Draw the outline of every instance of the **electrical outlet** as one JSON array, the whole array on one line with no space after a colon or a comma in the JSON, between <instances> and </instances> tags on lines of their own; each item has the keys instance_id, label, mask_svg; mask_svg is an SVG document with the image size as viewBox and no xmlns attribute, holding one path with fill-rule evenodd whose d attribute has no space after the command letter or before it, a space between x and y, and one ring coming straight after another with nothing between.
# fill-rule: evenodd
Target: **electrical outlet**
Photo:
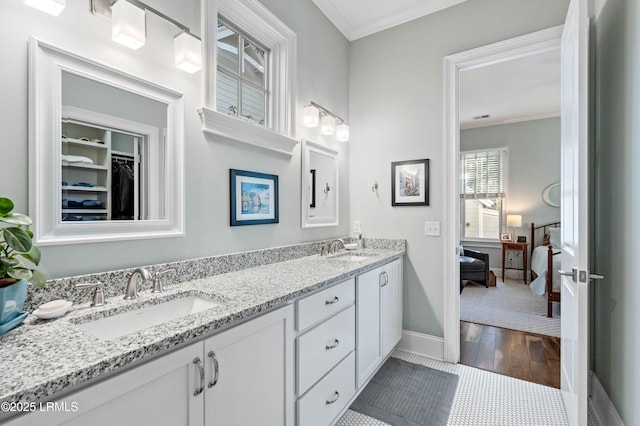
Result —
<instances>
[{"instance_id":1,"label":"electrical outlet","mask_svg":"<svg viewBox=\"0 0 640 426\"><path fill-rule=\"evenodd\" d=\"M356 233L360 233L362 232L361 223L359 220L354 220L353 225L353 232Z\"/></svg>"},{"instance_id":2,"label":"electrical outlet","mask_svg":"<svg viewBox=\"0 0 640 426\"><path fill-rule=\"evenodd\" d=\"M440 222L425 222L425 235L430 236L440 236Z\"/></svg>"}]
</instances>

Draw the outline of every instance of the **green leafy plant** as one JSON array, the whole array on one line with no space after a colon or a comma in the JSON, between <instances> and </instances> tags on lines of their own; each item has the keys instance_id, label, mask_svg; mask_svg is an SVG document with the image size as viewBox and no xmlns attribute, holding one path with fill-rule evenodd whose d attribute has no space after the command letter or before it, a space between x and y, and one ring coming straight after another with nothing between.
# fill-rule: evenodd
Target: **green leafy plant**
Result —
<instances>
[{"instance_id":1,"label":"green leafy plant","mask_svg":"<svg viewBox=\"0 0 640 426\"><path fill-rule=\"evenodd\" d=\"M12 213L15 204L8 198L0 197L0 287L5 287L23 279L31 281L37 288L43 288L46 283L46 277L41 272L29 266L36 266L40 263L41 252L32 242L33 232L27 229L33 223L29 216L18 213Z\"/></svg>"}]
</instances>

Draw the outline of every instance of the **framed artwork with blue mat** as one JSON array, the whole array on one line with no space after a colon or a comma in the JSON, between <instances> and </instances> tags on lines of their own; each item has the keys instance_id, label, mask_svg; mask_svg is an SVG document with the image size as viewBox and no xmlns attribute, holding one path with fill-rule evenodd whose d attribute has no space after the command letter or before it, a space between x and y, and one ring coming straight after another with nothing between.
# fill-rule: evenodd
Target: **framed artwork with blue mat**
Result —
<instances>
[{"instance_id":1,"label":"framed artwork with blue mat","mask_svg":"<svg viewBox=\"0 0 640 426\"><path fill-rule=\"evenodd\" d=\"M230 169L230 225L234 226L279 223L278 175L274 175L255 172L232 169Z\"/></svg>"}]
</instances>

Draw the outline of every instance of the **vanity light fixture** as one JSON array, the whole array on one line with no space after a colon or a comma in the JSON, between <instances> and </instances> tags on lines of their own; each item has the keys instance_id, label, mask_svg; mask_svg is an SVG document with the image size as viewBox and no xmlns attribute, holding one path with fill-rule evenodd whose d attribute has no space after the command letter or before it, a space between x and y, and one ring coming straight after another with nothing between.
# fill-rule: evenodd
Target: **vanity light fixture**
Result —
<instances>
[{"instance_id":1,"label":"vanity light fixture","mask_svg":"<svg viewBox=\"0 0 640 426\"><path fill-rule=\"evenodd\" d=\"M333 135L335 132L337 141L348 141L350 136L349 133L349 125L340 117L318 104L312 101L310 104L304 107L304 126L312 128L320 126L320 132L325 135Z\"/></svg>"},{"instance_id":2,"label":"vanity light fixture","mask_svg":"<svg viewBox=\"0 0 640 426\"><path fill-rule=\"evenodd\" d=\"M66 0L24 0L24 4L54 16L58 16L66 6Z\"/></svg>"},{"instance_id":3,"label":"vanity light fixture","mask_svg":"<svg viewBox=\"0 0 640 426\"><path fill-rule=\"evenodd\" d=\"M201 40L197 38L187 31L183 31L174 38L175 60L176 67L191 74L202 69Z\"/></svg>"},{"instance_id":4,"label":"vanity light fixture","mask_svg":"<svg viewBox=\"0 0 640 426\"><path fill-rule=\"evenodd\" d=\"M311 104L304 107L304 126L311 128L318 127L319 123L319 119L320 111L315 105Z\"/></svg>"},{"instance_id":5,"label":"vanity light fixture","mask_svg":"<svg viewBox=\"0 0 640 426\"><path fill-rule=\"evenodd\" d=\"M111 7L112 17L112 40L132 49L136 50L143 46L146 40L146 21L145 10L140 8L125 0L119 0Z\"/></svg>"},{"instance_id":6,"label":"vanity light fixture","mask_svg":"<svg viewBox=\"0 0 640 426\"><path fill-rule=\"evenodd\" d=\"M322 134L327 135L332 135L335 133L336 125L336 120L334 116L324 113L326 114L321 114L320 125L320 130Z\"/></svg>"},{"instance_id":7,"label":"vanity light fixture","mask_svg":"<svg viewBox=\"0 0 640 426\"><path fill-rule=\"evenodd\" d=\"M344 142L349 141L349 125L343 122L342 122L336 126L336 139L339 141Z\"/></svg>"},{"instance_id":8,"label":"vanity light fixture","mask_svg":"<svg viewBox=\"0 0 640 426\"><path fill-rule=\"evenodd\" d=\"M144 45L146 38L146 13L151 13L176 27L181 31L174 38L174 54L176 67L189 73L193 73L202 69L202 46L201 39L192 33L189 28L157 10L138 0L116 0L115 4L112 0L91 0L91 11L96 14L112 20L112 36L113 40L135 50Z\"/></svg>"}]
</instances>

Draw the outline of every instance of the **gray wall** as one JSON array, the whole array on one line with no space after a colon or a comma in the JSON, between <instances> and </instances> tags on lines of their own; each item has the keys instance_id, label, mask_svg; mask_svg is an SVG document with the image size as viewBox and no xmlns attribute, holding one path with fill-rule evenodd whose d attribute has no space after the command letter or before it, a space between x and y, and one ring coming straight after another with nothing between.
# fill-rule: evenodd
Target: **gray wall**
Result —
<instances>
[{"instance_id":1,"label":"gray wall","mask_svg":"<svg viewBox=\"0 0 640 426\"><path fill-rule=\"evenodd\" d=\"M530 223L541 224L560 220L560 209L551 207L544 203L541 196L543 189L549 184L560 181L560 117L508 124L462 130L460 136L460 151L508 147L507 176L505 214L521 214L523 220L522 227L505 229L517 235L525 235L530 243ZM499 243L494 244L494 250L486 250L486 244L478 245L468 243L464 246L481 248L490 254L490 266L496 268L501 268L501 249Z\"/></svg>"},{"instance_id":2,"label":"gray wall","mask_svg":"<svg viewBox=\"0 0 640 426\"><path fill-rule=\"evenodd\" d=\"M443 61L445 56L561 24L564 20L568 4L567 0L473 0L353 42L350 53L350 92L352 136L350 151L351 220L362 220L365 236L393 237L406 238L408 242L408 253L405 264L404 329L443 337L443 286L456 284L443 282L443 238L424 237L424 222L432 220L445 222L449 219L444 217L443 170L444 147L443 142ZM430 157L430 207L391 207L390 162ZM377 196L370 189L375 180L381 185Z\"/></svg>"},{"instance_id":3,"label":"gray wall","mask_svg":"<svg viewBox=\"0 0 640 426\"><path fill-rule=\"evenodd\" d=\"M640 6L637 0L608 0L596 20L595 27L596 56L595 83L596 93L595 140L592 152L592 180L595 184L592 203L594 219L591 270L605 276L605 280L594 284L594 335L593 368L626 425L640 425L640 365L637 360L640 353L640 335L637 328L640 323L640 289L638 277L638 243L640 239L640 225L638 221L640 206L640 96L640 43Z\"/></svg>"},{"instance_id":4,"label":"gray wall","mask_svg":"<svg viewBox=\"0 0 640 426\"><path fill-rule=\"evenodd\" d=\"M300 147L291 158L244 144L205 140L197 111L203 100L202 72L190 75L175 68L173 61L173 27L152 16L148 18L147 44L136 52L111 42L111 21L90 14L88 1L68 1L64 12L56 18L14 1L0 4L0 53L5 63L0 93L0 126L3 130L1 149L4 164L0 173L0 195L12 198L16 204L16 211L26 212L28 208L28 38L33 35L55 45L183 93L185 101L185 162L186 236L178 238L43 247L42 269L51 278L267 247L284 245L348 234L349 190L347 183L348 145L321 137L316 130L298 126L297 139L309 138L340 150L341 184L340 227L302 230L300 216L301 172ZM310 0L264 0L264 4L297 33L298 56L297 111L313 99L348 120L349 105L348 42ZM229 227L228 168L250 170L280 175L280 223L270 225ZM193 26L199 0L192 0L181 9L186 24ZM154 0L153 6L171 13L172 7L169 0Z\"/></svg>"}]
</instances>

